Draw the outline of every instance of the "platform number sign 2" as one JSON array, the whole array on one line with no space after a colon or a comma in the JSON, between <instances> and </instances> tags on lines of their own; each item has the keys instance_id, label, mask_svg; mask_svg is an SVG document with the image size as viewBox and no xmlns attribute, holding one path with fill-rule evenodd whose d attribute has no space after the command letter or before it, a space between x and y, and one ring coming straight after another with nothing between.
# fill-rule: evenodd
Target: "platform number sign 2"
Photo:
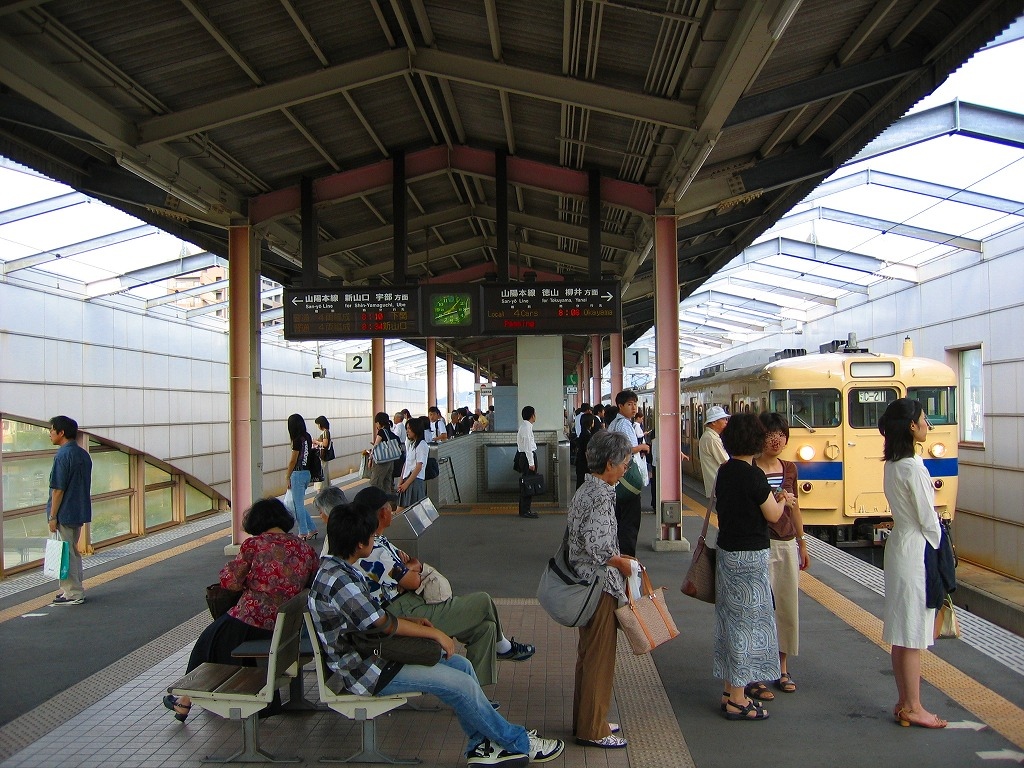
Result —
<instances>
[{"instance_id":1,"label":"platform number sign 2","mask_svg":"<svg viewBox=\"0 0 1024 768\"><path fill-rule=\"evenodd\" d=\"M625 350L624 357L625 368L645 368L649 367L649 355L650 351L646 348L630 347Z\"/></svg>"},{"instance_id":2,"label":"platform number sign 2","mask_svg":"<svg viewBox=\"0 0 1024 768\"><path fill-rule=\"evenodd\" d=\"M346 355L346 372L368 372L372 371L371 354L368 352L360 352L358 353L350 353Z\"/></svg>"}]
</instances>

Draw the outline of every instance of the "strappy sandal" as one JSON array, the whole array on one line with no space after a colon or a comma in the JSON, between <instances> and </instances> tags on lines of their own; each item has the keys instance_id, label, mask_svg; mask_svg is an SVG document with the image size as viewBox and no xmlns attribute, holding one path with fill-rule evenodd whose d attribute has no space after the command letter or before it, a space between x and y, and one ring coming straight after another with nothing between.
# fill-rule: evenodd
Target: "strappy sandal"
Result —
<instances>
[{"instance_id":1,"label":"strappy sandal","mask_svg":"<svg viewBox=\"0 0 1024 768\"><path fill-rule=\"evenodd\" d=\"M792 693L797 691L797 686L789 673L784 672L775 683L775 687L782 692Z\"/></svg>"},{"instance_id":2,"label":"strappy sandal","mask_svg":"<svg viewBox=\"0 0 1024 768\"><path fill-rule=\"evenodd\" d=\"M763 720L769 718L769 713L756 701L752 700L745 706L735 703L731 699L726 702L726 707L724 713L726 719L735 721L740 720Z\"/></svg>"},{"instance_id":3,"label":"strappy sandal","mask_svg":"<svg viewBox=\"0 0 1024 768\"><path fill-rule=\"evenodd\" d=\"M773 692L762 682L755 682L747 685L744 689L745 694L750 698L760 701L772 701L775 697Z\"/></svg>"},{"instance_id":4,"label":"strappy sandal","mask_svg":"<svg viewBox=\"0 0 1024 768\"><path fill-rule=\"evenodd\" d=\"M169 694L164 696L162 700L165 707L174 713L174 717L180 722L184 723L189 715L191 708L191 703L187 705L179 703L179 698L173 695Z\"/></svg>"},{"instance_id":5,"label":"strappy sandal","mask_svg":"<svg viewBox=\"0 0 1024 768\"><path fill-rule=\"evenodd\" d=\"M902 707L897 714L897 720L901 726L906 727L914 726L931 729L941 729L946 727L948 723L933 713L932 720L927 722L920 722L909 720L909 713L912 711Z\"/></svg>"}]
</instances>

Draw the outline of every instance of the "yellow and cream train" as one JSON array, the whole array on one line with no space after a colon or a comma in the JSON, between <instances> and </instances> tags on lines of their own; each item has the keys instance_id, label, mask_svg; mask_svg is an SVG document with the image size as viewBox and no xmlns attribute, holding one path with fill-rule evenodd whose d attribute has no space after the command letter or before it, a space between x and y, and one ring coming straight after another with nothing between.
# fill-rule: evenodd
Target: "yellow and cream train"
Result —
<instances>
[{"instance_id":1,"label":"yellow and cream train","mask_svg":"<svg viewBox=\"0 0 1024 768\"><path fill-rule=\"evenodd\" d=\"M908 336L901 355L876 354L857 348L855 335L850 340L823 345L819 354L807 354L802 350L787 350L774 356L770 362L731 369L718 365L680 382L684 448L690 456L683 470L701 480L698 443L703 427L703 414L713 405L723 406L729 413L775 411L785 416L790 425L790 439L782 457L797 463L799 502L807 531L840 546L860 546L883 543L892 516L883 492L883 440L876 423L890 401L906 396L921 401L931 428L926 443L918 447L933 481L936 511L950 519L955 511L958 471L958 437L955 372L941 362L914 356Z\"/></svg>"}]
</instances>

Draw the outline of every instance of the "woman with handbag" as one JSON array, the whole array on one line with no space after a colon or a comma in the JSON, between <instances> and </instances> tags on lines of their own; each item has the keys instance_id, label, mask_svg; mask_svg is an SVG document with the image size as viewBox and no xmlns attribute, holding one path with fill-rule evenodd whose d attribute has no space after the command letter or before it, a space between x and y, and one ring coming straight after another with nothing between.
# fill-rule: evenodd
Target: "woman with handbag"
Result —
<instances>
[{"instance_id":1,"label":"woman with handbag","mask_svg":"<svg viewBox=\"0 0 1024 768\"><path fill-rule=\"evenodd\" d=\"M926 605L924 550L928 544L937 549L941 542L941 526L934 507L934 493L928 471L915 450L915 443L924 443L930 428L920 401L901 397L889 404L878 422L878 429L884 437L884 465L883 488L892 513L893 528L886 542L884 565L885 589L883 641L891 645L891 660L898 691L898 700L893 711L894 718L903 726L914 725L927 728L944 728L948 723L923 707L920 697L921 651L933 644L934 619L935 611Z\"/></svg>"},{"instance_id":2,"label":"woman with handbag","mask_svg":"<svg viewBox=\"0 0 1024 768\"><path fill-rule=\"evenodd\" d=\"M242 529L251 536L241 543L238 555L220 571L220 586L227 590L242 592L238 602L206 628L198 638L189 658L186 672L190 672L204 662L210 662L243 666L255 666L255 659L236 659L230 654L243 641L271 639L279 607L311 584L319 563L318 555L308 544L289 532L295 524L293 519L279 498L257 500L243 516ZM163 697L163 703L180 722L185 722L191 708L191 700L186 696L178 697L169 694ZM271 713L280 709L280 701L276 699Z\"/></svg>"},{"instance_id":3,"label":"woman with handbag","mask_svg":"<svg viewBox=\"0 0 1024 768\"><path fill-rule=\"evenodd\" d=\"M396 617L386 612L374 598L358 561L371 555L379 522L377 510L358 504L336 506L330 513L328 527L329 555L324 558L309 593L308 602L311 617L329 669L334 673L331 680L349 693L367 696L420 692L434 695L453 708L467 739L466 759L471 766L524 765L528 762L546 762L557 758L564 750L563 741L543 738L537 733L507 722L493 707L482 690L468 658L455 654L453 639L423 619ZM373 646L361 642L372 632ZM402 645L401 655L395 646Z\"/></svg>"},{"instance_id":4,"label":"woman with handbag","mask_svg":"<svg viewBox=\"0 0 1024 768\"><path fill-rule=\"evenodd\" d=\"M766 433L761 421L753 413L734 414L720 435L730 459L719 468L715 485L719 523L716 560L715 601L714 675L725 682L720 709L728 720L764 720L769 714L756 699L774 698L761 681L780 679L779 653L771 591L768 578L769 546L768 524L776 522L782 515L785 505L795 503L794 494L781 490L779 499L773 493L763 471L754 464L754 457L763 450Z\"/></svg>"},{"instance_id":5,"label":"woman with handbag","mask_svg":"<svg viewBox=\"0 0 1024 768\"><path fill-rule=\"evenodd\" d=\"M311 481L310 456L314 449L312 439L307 430L304 418L298 413L289 415L287 423L292 449L285 475L289 478L290 492L295 518L299 528L299 537L304 540L316 538L318 532L315 523L305 506L305 492Z\"/></svg>"},{"instance_id":6,"label":"woman with handbag","mask_svg":"<svg viewBox=\"0 0 1024 768\"><path fill-rule=\"evenodd\" d=\"M394 492L394 474L395 462L386 462L384 463L372 463L369 481L370 485L376 487L389 494ZM392 422L386 412L378 412L374 419L375 434L370 447L365 453L368 461L372 461L373 449L382 442L399 439L392 431Z\"/></svg>"},{"instance_id":7,"label":"woman with handbag","mask_svg":"<svg viewBox=\"0 0 1024 768\"><path fill-rule=\"evenodd\" d=\"M579 628L573 707L573 730L578 745L610 749L627 747L626 740L617 735L619 726L606 720L610 705L615 664L617 623L614 610L626 599L625 580L631 573L635 559L620 553L615 507L615 486L632 460L632 446L625 435L601 429L591 437L587 445L586 462L590 472L571 500L568 511L568 561L582 580L588 580L599 569L604 569L604 588L596 609L589 621Z\"/></svg>"},{"instance_id":8,"label":"woman with handbag","mask_svg":"<svg viewBox=\"0 0 1024 768\"><path fill-rule=\"evenodd\" d=\"M317 490L322 490L330 485L329 466L329 462L335 458L333 444L330 432L330 424L328 420L325 416L321 415L314 420L315 425L321 430L319 437L313 441L315 447L319 450L321 462L323 480Z\"/></svg>"},{"instance_id":9,"label":"woman with handbag","mask_svg":"<svg viewBox=\"0 0 1024 768\"><path fill-rule=\"evenodd\" d=\"M429 424L428 419L424 416L406 420L406 431L407 437L405 462L402 471L402 478L398 485L400 507L405 508L412 505L426 497L425 471L429 450L429 446L425 439L425 433Z\"/></svg>"}]
</instances>

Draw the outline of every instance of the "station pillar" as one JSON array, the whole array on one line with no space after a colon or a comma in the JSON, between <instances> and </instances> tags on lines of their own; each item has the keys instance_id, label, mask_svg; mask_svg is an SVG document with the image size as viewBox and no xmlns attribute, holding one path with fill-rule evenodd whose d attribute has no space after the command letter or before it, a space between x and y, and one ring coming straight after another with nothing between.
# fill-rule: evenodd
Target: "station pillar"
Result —
<instances>
[{"instance_id":1,"label":"station pillar","mask_svg":"<svg viewBox=\"0 0 1024 768\"><path fill-rule=\"evenodd\" d=\"M516 361L518 410L515 423L521 422L520 413L524 406L531 405L536 409L537 419L534 425L535 431L554 431L561 435L564 424L561 404L564 398L564 383L562 373L562 338L555 336L519 336L517 340Z\"/></svg>"},{"instance_id":2,"label":"station pillar","mask_svg":"<svg viewBox=\"0 0 1024 768\"><path fill-rule=\"evenodd\" d=\"M373 338L371 342L371 362L372 366L371 373L372 391L373 413L383 412L387 411L386 398L385 348L384 338Z\"/></svg>"},{"instance_id":3,"label":"station pillar","mask_svg":"<svg viewBox=\"0 0 1024 768\"><path fill-rule=\"evenodd\" d=\"M426 367L427 389L427 408L437 405L436 370L436 339L431 337L426 339Z\"/></svg>"},{"instance_id":4,"label":"station pillar","mask_svg":"<svg viewBox=\"0 0 1024 768\"><path fill-rule=\"evenodd\" d=\"M602 378L603 360L602 337L598 335L590 335L590 348L593 392L592 395L592 403L596 405L602 402Z\"/></svg>"},{"instance_id":5,"label":"station pillar","mask_svg":"<svg viewBox=\"0 0 1024 768\"><path fill-rule=\"evenodd\" d=\"M621 333L614 333L609 336L609 354L611 397L613 403L616 395L620 392L624 390L623 345Z\"/></svg>"}]
</instances>

